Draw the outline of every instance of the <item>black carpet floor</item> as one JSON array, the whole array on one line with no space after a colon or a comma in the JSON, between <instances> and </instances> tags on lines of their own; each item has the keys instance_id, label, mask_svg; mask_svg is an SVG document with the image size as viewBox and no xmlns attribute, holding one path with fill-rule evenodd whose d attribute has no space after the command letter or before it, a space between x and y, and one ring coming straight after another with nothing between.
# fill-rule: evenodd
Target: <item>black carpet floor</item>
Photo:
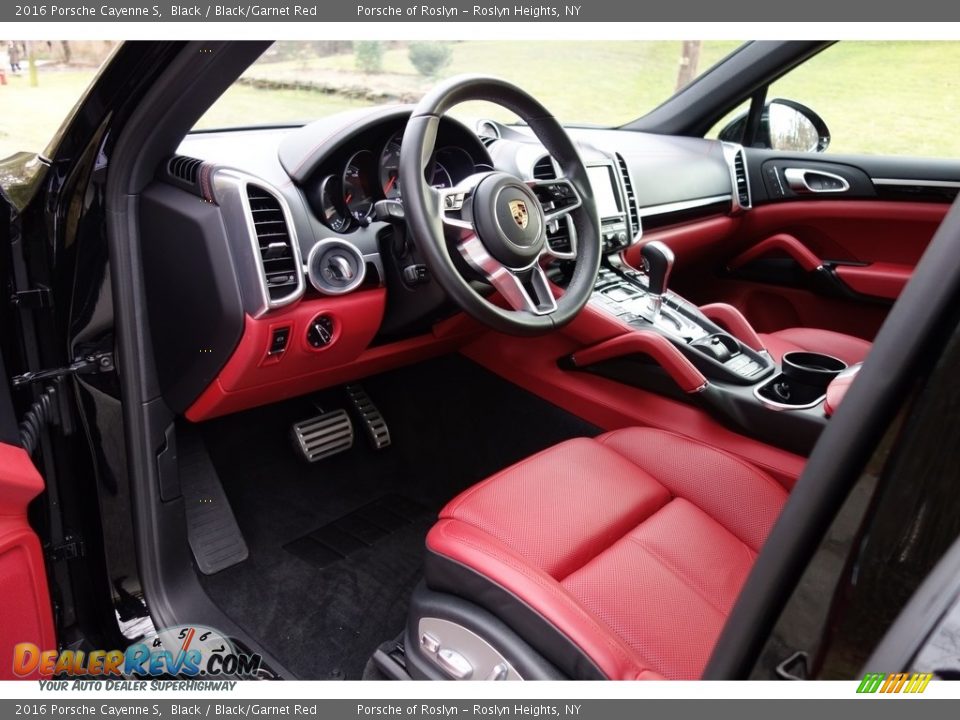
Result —
<instances>
[{"instance_id":1,"label":"black carpet floor","mask_svg":"<svg viewBox=\"0 0 960 720\"><path fill-rule=\"evenodd\" d=\"M347 406L342 390L334 390L210 421L200 426L203 438L251 552L247 561L200 580L215 602L301 679L359 679L374 648L401 633L406 615L408 597L421 576L424 537L443 504L465 488L513 462L570 437L596 434L598 429L490 373L460 356L450 356L372 377L362 383L390 426L393 445L377 453L359 435L353 449L312 465L302 461L291 451L290 424L316 415L313 402L328 410ZM357 527L358 518L384 528L338 556L315 557L313 544L304 550L305 536L324 537ZM383 524L375 515L394 508L399 521Z\"/></svg>"}]
</instances>

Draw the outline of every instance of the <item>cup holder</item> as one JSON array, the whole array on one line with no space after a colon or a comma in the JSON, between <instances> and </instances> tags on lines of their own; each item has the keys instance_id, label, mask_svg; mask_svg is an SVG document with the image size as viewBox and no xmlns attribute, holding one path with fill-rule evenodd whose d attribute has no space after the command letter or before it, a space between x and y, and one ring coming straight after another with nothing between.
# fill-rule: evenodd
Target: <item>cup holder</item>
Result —
<instances>
[{"instance_id":1,"label":"cup holder","mask_svg":"<svg viewBox=\"0 0 960 720\"><path fill-rule=\"evenodd\" d=\"M814 407L824 399L827 385L847 367L845 363L834 357L828 355L803 351L793 351L784 354L781 361L781 373L756 388L755 393L759 400L778 409L802 409Z\"/></svg>"},{"instance_id":2,"label":"cup holder","mask_svg":"<svg viewBox=\"0 0 960 720\"><path fill-rule=\"evenodd\" d=\"M801 351L785 352L780 363L783 375L794 382L825 389L834 378L847 367L845 363L834 357L824 354Z\"/></svg>"}]
</instances>

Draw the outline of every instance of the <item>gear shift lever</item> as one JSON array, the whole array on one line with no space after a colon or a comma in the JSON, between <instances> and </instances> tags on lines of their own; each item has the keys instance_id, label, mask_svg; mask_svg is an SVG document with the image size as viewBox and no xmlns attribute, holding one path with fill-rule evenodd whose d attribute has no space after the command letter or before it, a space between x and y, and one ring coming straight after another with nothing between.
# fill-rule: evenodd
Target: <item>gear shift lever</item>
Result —
<instances>
[{"instance_id":1,"label":"gear shift lever","mask_svg":"<svg viewBox=\"0 0 960 720\"><path fill-rule=\"evenodd\" d=\"M641 251L644 268L648 277L648 291L650 295L650 307L655 322L659 315L662 302L662 297L666 291L669 278L673 265L675 257L671 249L661 241L651 241L642 246Z\"/></svg>"}]
</instances>

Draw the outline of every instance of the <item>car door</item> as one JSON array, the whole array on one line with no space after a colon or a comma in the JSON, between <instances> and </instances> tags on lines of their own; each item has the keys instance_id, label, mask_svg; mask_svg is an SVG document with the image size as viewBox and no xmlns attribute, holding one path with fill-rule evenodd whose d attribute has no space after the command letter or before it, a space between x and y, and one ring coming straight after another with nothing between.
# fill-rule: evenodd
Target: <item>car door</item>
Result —
<instances>
[{"instance_id":1,"label":"car door","mask_svg":"<svg viewBox=\"0 0 960 720\"><path fill-rule=\"evenodd\" d=\"M743 137L750 115L746 113L719 132L720 139L738 135L744 144L753 208L741 218L736 233L725 240L719 268L692 283L696 301L727 301L740 308L760 333L791 327L820 327L872 340L960 188L960 154L960 145L952 140L951 119L960 108L960 92L947 57L960 53L959 43L848 43L833 45L769 85L753 136Z\"/></svg>"},{"instance_id":2,"label":"car door","mask_svg":"<svg viewBox=\"0 0 960 720\"><path fill-rule=\"evenodd\" d=\"M42 545L28 518L28 506L44 489L44 482L27 452L22 448L3 361L0 356L0 469L0 586L3 598L0 620L0 679L36 679L40 676L36 670L25 675L15 673L15 653L24 651L23 645L33 645L38 651L55 650L56 646L51 600L48 586Z\"/></svg>"}]
</instances>

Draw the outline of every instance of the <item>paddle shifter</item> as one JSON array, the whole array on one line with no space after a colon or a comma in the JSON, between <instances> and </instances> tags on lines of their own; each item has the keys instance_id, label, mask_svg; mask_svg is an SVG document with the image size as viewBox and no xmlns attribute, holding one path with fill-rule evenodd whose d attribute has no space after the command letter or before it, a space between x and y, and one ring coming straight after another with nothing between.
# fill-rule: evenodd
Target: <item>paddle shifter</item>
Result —
<instances>
[{"instance_id":1,"label":"paddle shifter","mask_svg":"<svg viewBox=\"0 0 960 720\"><path fill-rule=\"evenodd\" d=\"M659 316L662 303L663 296L666 291L669 278L675 258L671 248L659 241L651 241L642 246L641 255L648 280L648 292L650 296L650 309L652 313L654 324Z\"/></svg>"}]
</instances>

